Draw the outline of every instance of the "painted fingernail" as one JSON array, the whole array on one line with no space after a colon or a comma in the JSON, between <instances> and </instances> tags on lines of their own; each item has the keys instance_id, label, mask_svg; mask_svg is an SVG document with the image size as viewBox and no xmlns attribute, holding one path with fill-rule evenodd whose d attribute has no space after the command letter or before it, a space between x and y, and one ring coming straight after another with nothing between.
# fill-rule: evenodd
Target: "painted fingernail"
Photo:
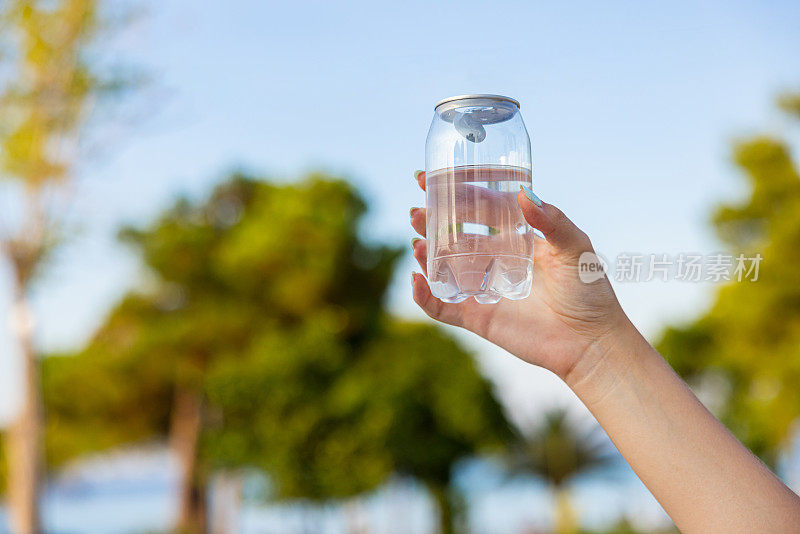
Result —
<instances>
[{"instance_id":1,"label":"painted fingernail","mask_svg":"<svg viewBox=\"0 0 800 534\"><path fill-rule=\"evenodd\" d=\"M419 178L419 176L425 171L419 170L418 170L414 172L414 177L417 181Z\"/></svg>"},{"instance_id":2,"label":"painted fingernail","mask_svg":"<svg viewBox=\"0 0 800 534\"><path fill-rule=\"evenodd\" d=\"M409 216L412 217L413 217L414 213L421 208L416 207L412 207L409 212Z\"/></svg>"},{"instance_id":3,"label":"painted fingernail","mask_svg":"<svg viewBox=\"0 0 800 534\"><path fill-rule=\"evenodd\" d=\"M532 190L530 187L524 184L521 184L520 187L526 197L536 205L540 207L542 206L542 202L536 194Z\"/></svg>"}]
</instances>

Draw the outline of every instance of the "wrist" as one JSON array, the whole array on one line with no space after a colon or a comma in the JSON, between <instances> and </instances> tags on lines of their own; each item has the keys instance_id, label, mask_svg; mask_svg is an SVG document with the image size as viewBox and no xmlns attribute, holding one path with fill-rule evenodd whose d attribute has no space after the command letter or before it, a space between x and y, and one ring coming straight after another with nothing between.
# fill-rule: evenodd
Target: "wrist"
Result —
<instances>
[{"instance_id":1,"label":"wrist","mask_svg":"<svg viewBox=\"0 0 800 534\"><path fill-rule=\"evenodd\" d=\"M617 384L621 375L629 371L645 351L653 351L649 344L625 315L623 314L618 324L593 341L562 379L575 394L587 404L606 396Z\"/></svg>"}]
</instances>

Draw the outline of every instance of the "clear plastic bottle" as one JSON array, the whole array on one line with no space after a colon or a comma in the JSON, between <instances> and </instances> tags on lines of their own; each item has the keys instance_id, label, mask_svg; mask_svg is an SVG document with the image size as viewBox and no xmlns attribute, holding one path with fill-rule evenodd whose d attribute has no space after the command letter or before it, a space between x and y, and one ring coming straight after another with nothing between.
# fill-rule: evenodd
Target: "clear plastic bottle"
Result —
<instances>
[{"instance_id":1,"label":"clear plastic bottle","mask_svg":"<svg viewBox=\"0 0 800 534\"><path fill-rule=\"evenodd\" d=\"M511 98L495 95L466 95L441 100L436 106L426 145L427 236L428 256L427 268L429 284L433 295L445 302L459 302L471 297L481 303L497 303L501 298L520 299L529 296L532 280L533 250L533 232L523 217L516 200L521 184L531 185L531 157L530 140L519 110L519 103Z\"/></svg>"}]
</instances>

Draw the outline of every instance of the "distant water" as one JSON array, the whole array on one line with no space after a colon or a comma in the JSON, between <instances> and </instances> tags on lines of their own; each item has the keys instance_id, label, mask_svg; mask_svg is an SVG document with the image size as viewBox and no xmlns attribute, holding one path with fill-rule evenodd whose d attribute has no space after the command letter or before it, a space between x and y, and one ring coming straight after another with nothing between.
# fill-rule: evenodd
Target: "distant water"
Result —
<instances>
[{"instance_id":1,"label":"distant water","mask_svg":"<svg viewBox=\"0 0 800 534\"><path fill-rule=\"evenodd\" d=\"M163 447L115 453L85 461L66 470L50 483L43 498L43 514L47 532L58 534L123 534L164 531L172 524L176 507L174 492L176 477L175 463ZM238 532L258 534L344 534L347 530L348 521L365 523L373 534L429 533L434 530L436 514L423 489L410 480L399 480L362 499L320 507L297 502L278 505L245 502L238 512ZM518 534L527 528L547 528L552 522L552 498L542 484L532 479L505 480L497 467L488 462L473 460L458 470L457 484L463 488L469 502L471 532L478 534ZM587 525L600 526L612 522L624 514L634 517L644 526L659 525L666 519L660 508L629 469L621 467L611 473L586 478L574 488L574 501ZM0 507L0 532L8 532L6 512Z\"/></svg>"}]
</instances>

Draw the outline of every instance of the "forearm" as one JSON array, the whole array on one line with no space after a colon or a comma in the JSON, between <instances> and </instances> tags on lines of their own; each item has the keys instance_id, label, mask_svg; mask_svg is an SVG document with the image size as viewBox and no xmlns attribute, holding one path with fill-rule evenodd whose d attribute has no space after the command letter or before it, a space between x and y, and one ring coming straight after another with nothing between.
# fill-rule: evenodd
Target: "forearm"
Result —
<instances>
[{"instance_id":1,"label":"forearm","mask_svg":"<svg viewBox=\"0 0 800 534\"><path fill-rule=\"evenodd\" d=\"M800 532L800 499L783 484L715 419L642 336L628 323L621 333L592 347L565 379L601 424L621 453L681 530L686 533L736 532L749 533L762 532L779 533Z\"/></svg>"}]
</instances>

